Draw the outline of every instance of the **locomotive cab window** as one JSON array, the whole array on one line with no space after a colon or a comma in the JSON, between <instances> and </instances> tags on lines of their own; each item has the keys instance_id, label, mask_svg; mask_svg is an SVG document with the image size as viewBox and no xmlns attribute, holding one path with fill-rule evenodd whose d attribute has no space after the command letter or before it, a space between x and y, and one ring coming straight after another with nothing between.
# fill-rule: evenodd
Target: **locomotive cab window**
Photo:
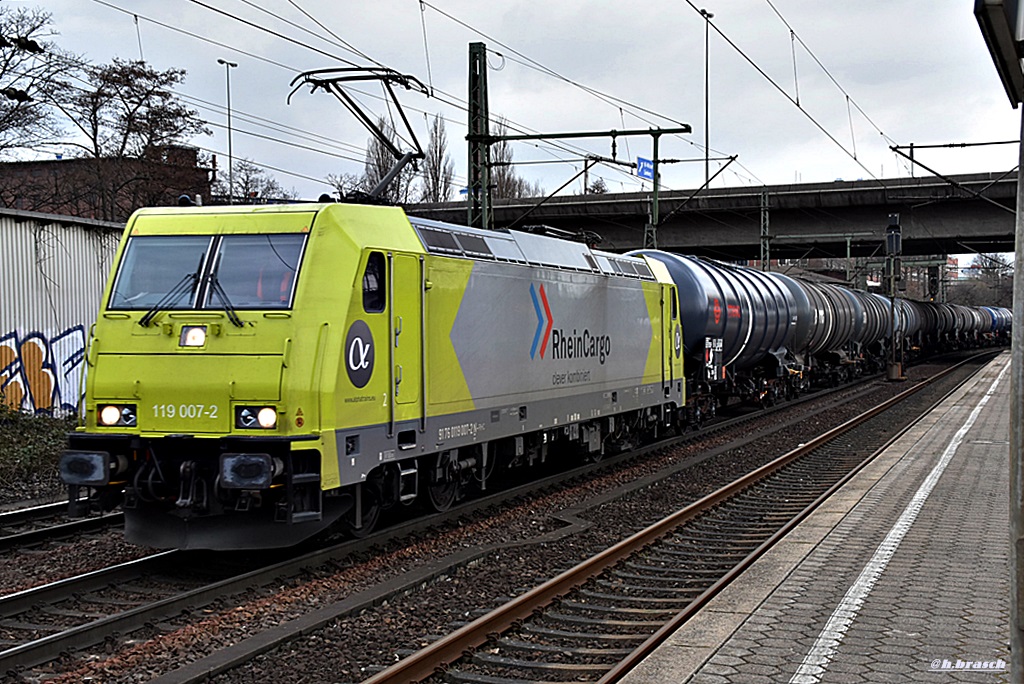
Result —
<instances>
[{"instance_id":1,"label":"locomotive cab window","mask_svg":"<svg viewBox=\"0 0 1024 684\"><path fill-rule=\"evenodd\" d=\"M240 234L219 236L199 235L159 235L131 237L124 252L109 303L110 309L145 310L186 309L290 309L306 235L297 234Z\"/></svg>"},{"instance_id":2,"label":"locomotive cab window","mask_svg":"<svg viewBox=\"0 0 1024 684\"><path fill-rule=\"evenodd\" d=\"M204 300L204 308L216 309L228 306L244 309L281 309L290 308L302 251L306 236L302 234L247 234L243 235L227 235L222 237Z\"/></svg>"},{"instance_id":3,"label":"locomotive cab window","mask_svg":"<svg viewBox=\"0 0 1024 684\"><path fill-rule=\"evenodd\" d=\"M112 309L131 310L146 310L160 303L164 309L189 309L194 308L204 262L212 240L211 236L175 236L154 235L150 236L133 236L129 241L122 257L108 306Z\"/></svg>"},{"instance_id":4,"label":"locomotive cab window","mask_svg":"<svg viewBox=\"0 0 1024 684\"><path fill-rule=\"evenodd\" d=\"M375 313L384 312L386 305L385 272L385 259L382 252L371 252L368 256L362 279L363 285L363 306L366 313Z\"/></svg>"}]
</instances>

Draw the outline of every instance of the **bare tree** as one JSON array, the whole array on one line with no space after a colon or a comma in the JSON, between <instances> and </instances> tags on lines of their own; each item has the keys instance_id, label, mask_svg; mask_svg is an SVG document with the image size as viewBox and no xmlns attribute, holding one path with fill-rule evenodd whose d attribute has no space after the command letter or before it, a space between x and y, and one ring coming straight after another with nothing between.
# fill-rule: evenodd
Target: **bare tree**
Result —
<instances>
[{"instance_id":1,"label":"bare tree","mask_svg":"<svg viewBox=\"0 0 1024 684\"><path fill-rule=\"evenodd\" d=\"M454 175L454 164L447 152L448 143L444 120L436 114L431 125L429 141L425 152L426 156L423 167L421 202L446 202L452 199L453 192L452 183Z\"/></svg>"},{"instance_id":2,"label":"bare tree","mask_svg":"<svg viewBox=\"0 0 1024 684\"><path fill-rule=\"evenodd\" d=\"M357 174L344 173L342 174L327 174L327 181L334 189L338 198L344 198L355 192L360 191L363 185L363 178Z\"/></svg>"},{"instance_id":3,"label":"bare tree","mask_svg":"<svg viewBox=\"0 0 1024 684\"><path fill-rule=\"evenodd\" d=\"M284 189L276 179L265 170L250 160L243 158L234 161L233 168L233 175L234 187L231 195L246 203L283 200L294 200L298 198L298 192L293 188L289 190ZM219 172L212 186L212 193L224 197L229 195L228 180L228 174Z\"/></svg>"},{"instance_id":4,"label":"bare tree","mask_svg":"<svg viewBox=\"0 0 1024 684\"><path fill-rule=\"evenodd\" d=\"M151 151L166 145L180 143L196 135L211 133L196 110L189 109L171 90L184 81L185 71L181 69L155 70L142 61L128 61L116 59L111 64L87 69L88 88L67 98L67 105L57 102L57 106L82 135L85 141L76 145L88 156L95 158L142 158Z\"/></svg>"},{"instance_id":5,"label":"bare tree","mask_svg":"<svg viewBox=\"0 0 1024 684\"><path fill-rule=\"evenodd\" d=\"M78 134L62 145L78 149L74 165L68 165L67 175L76 174L75 187L85 200L73 202L58 193L52 197L51 204L77 214L107 220L123 220L139 206L168 203L182 193L195 193L210 182L205 171L197 168L197 152L182 145L196 134L210 133L196 111L185 106L171 90L184 80L185 72L179 69L155 70L141 61L114 60L110 65L83 67L83 77L88 85L84 88L65 88L60 97L51 98L50 104Z\"/></svg>"},{"instance_id":6,"label":"bare tree","mask_svg":"<svg viewBox=\"0 0 1024 684\"><path fill-rule=\"evenodd\" d=\"M493 198L502 198L535 197L545 194L539 182L531 183L518 175L513 168L513 151L509 142L505 140L500 140L491 145L491 171L490 176ZM501 116L493 126L493 135L501 137L508 134L508 127L507 120Z\"/></svg>"},{"instance_id":7,"label":"bare tree","mask_svg":"<svg viewBox=\"0 0 1024 684\"><path fill-rule=\"evenodd\" d=\"M13 10L6 2L0 6L0 107L0 157L10 158L16 152L36 149L61 137L61 127L57 113L48 105L65 92L63 77L76 72L81 65L76 57L43 38L51 33L51 14L40 9L19 7Z\"/></svg>"},{"instance_id":8,"label":"bare tree","mask_svg":"<svg viewBox=\"0 0 1024 684\"><path fill-rule=\"evenodd\" d=\"M1000 253L980 253L973 258L970 270L973 275L959 280L946 291L950 300L962 304L976 306L993 306L1012 307L1014 265L1008 256Z\"/></svg>"}]
</instances>

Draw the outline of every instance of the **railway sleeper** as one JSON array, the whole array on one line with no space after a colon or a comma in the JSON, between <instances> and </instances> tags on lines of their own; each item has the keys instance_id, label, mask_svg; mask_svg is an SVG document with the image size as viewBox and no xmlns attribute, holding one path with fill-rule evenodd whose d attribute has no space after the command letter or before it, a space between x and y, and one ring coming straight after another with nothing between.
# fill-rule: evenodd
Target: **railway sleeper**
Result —
<instances>
[{"instance_id":1,"label":"railway sleeper","mask_svg":"<svg viewBox=\"0 0 1024 684\"><path fill-rule=\"evenodd\" d=\"M635 562L626 563L628 568L652 574L646 575L637 573L633 574L616 573L619 577L663 581L696 582L701 580L697 575L703 575L709 577L716 578L730 569L736 564L731 562L721 563L711 560L702 561L702 567L694 567L680 568L677 560L666 560L667 566L652 565Z\"/></svg>"},{"instance_id":2,"label":"railway sleeper","mask_svg":"<svg viewBox=\"0 0 1024 684\"><path fill-rule=\"evenodd\" d=\"M652 631L663 626L664 621L624 620L614 620L567 614L559 611L549 611L544 613L544 618L551 622L575 625L584 625L590 627L619 628L629 630L647 630Z\"/></svg>"},{"instance_id":3,"label":"railway sleeper","mask_svg":"<svg viewBox=\"0 0 1024 684\"><path fill-rule=\"evenodd\" d=\"M587 598L610 602L619 602L660 605L663 606L682 606L686 605L687 601L676 597L631 596L626 594L613 594L602 592L598 592L591 590L579 590L580 595Z\"/></svg>"},{"instance_id":4,"label":"railway sleeper","mask_svg":"<svg viewBox=\"0 0 1024 684\"><path fill-rule=\"evenodd\" d=\"M518 678L501 677L492 675L465 672L460 670L450 670L445 673L444 679L446 681L464 684L538 684L533 680Z\"/></svg>"},{"instance_id":5,"label":"railway sleeper","mask_svg":"<svg viewBox=\"0 0 1024 684\"><path fill-rule=\"evenodd\" d=\"M559 601L559 608L565 610L575 610L584 613L608 613L618 615L654 616L661 615L669 616L674 615L677 611L665 608L644 608L638 607L605 605L597 603L586 603L568 600Z\"/></svg>"},{"instance_id":6,"label":"railway sleeper","mask_svg":"<svg viewBox=\"0 0 1024 684\"><path fill-rule=\"evenodd\" d=\"M546 670L557 671L559 670L602 673L608 670L608 665L595 663L559 662L525 660L517 658L509 658L495 654L476 652L472 658L473 662L482 665L504 667L515 669Z\"/></svg>"},{"instance_id":7,"label":"railway sleeper","mask_svg":"<svg viewBox=\"0 0 1024 684\"><path fill-rule=\"evenodd\" d=\"M497 641L497 645L502 649L515 652L560 653L582 656L600 656L613 657L619 659L631 653L635 649L629 648L598 648L578 646L567 646L525 641L512 638L502 638ZM587 641L582 637L578 637L576 641Z\"/></svg>"},{"instance_id":8,"label":"railway sleeper","mask_svg":"<svg viewBox=\"0 0 1024 684\"><path fill-rule=\"evenodd\" d=\"M578 639L585 639L589 641L606 641L616 643L630 643L638 645L644 642L647 637L642 634L616 634L604 632L587 632L560 630L531 622L527 622L522 626L521 631L526 633L535 634L548 640L563 639L574 641Z\"/></svg>"},{"instance_id":9,"label":"railway sleeper","mask_svg":"<svg viewBox=\"0 0 1024 684\"><path fill-rule=\"evenodd\" d=\"M678 595L685 595L695 597L701 593L703 589L696 587L676 587L646 584L642 585L633 583L626 584L609 580L600 579L595 582L599 585L607 587L612 589L641 591L646 594L656 593L660 592Z\"/></svg>"}]
</instances>

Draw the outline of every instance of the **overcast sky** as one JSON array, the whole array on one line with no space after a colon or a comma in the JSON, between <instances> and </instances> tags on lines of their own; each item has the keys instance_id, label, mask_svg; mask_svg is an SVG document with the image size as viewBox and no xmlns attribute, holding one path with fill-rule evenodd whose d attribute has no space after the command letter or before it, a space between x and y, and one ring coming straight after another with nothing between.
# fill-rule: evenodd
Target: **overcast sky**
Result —
<instances>
[{"instance_id":1,"label":"overcast sky","mask_svg":"<svg viewBox=\"0 0 1024 684\"><path fill-rule=\"evenodd\" d=\"M0 0L39 6L52 12L57 44L96 63L141 57L158 69L184 68L188 77L180 90L215 132L191 142L227 160L225 61L239 64L230 73L234 155L267 166L282 185L312 199L330 188L320 181L330 173L361 173L368 134L333 96L301 90L287 103L291 80L302 70L377 64L413 75L434 90L435 98L404 90L398 94L423 145L427 139L426 116L444 116L458 183L464 183L468 44L479 40L489 46L489 97L492 116L504 115L514 128L530 132L599 131L692 125L691 135L663 137L659 157L684 161L663 166L663 184L671 189L697 188L704 180L704 136L708 130L712 157L739 156L713 183L713 187L909 176L910 166L889 150L890 145L970 143L1016 140L1021 112L1010 107L973 16L972 0L709 0L701 5L682 0L611 1L605 0L429 0L39 0ZM551 191L575 175L585 153L612 156L610 140L597 138L552 144L515 144L516 161L560 162L519 166L519 174ZM941 173L1004 172L1016 166L1016 146L920 150L916 157ZM596 168L612 191L636 191L642 187L628 169ZM651 139L647 137L619 138L617 159L651 158ZM373 115L391 116L376 87L365 85L357 95ZM709 124L705 126L705 30L709 29ZM709 28L698 11L702 6L715 15ZM723 162L711 161L712 175Z\"/></svg>"}]
</instances>

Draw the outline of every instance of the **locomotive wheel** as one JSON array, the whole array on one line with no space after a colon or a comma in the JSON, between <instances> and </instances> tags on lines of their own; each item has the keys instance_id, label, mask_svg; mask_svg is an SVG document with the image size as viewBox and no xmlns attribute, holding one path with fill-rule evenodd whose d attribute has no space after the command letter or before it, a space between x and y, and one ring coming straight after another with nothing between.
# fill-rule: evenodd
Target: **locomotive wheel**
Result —
<instances>
[{"instance_id":1,"label":"locomotive wheel","mask_svg":"<svg viewBox=\"0 0 1024 684\"><path fill-rule=\"evenodd\" d=\"M442 512L448 510L457 499L459 491L458 462L457 451L450 450L438 454L434 457L434 461L426 476L426 483L427 497L430 508L435 511ZM437 480L435 476L437 471L441 471L441 478Z\"/></svg>"},{"instance_id":2,"label":"locomotive wheel","mask_svg":"<svg viewBox=\"0 0 1024 684\"><path fill-rule=\"evenodd\" d=\"M369 479L363 484L362 499L362 526L358 528L355 527L356 518L354 510L346 516L343 525L346 532L353 538L361 539L370 535L375 529L380 519L382 508L382 495L380 489L380 483L375 479Z\"/></svg>"}]
</instances>

